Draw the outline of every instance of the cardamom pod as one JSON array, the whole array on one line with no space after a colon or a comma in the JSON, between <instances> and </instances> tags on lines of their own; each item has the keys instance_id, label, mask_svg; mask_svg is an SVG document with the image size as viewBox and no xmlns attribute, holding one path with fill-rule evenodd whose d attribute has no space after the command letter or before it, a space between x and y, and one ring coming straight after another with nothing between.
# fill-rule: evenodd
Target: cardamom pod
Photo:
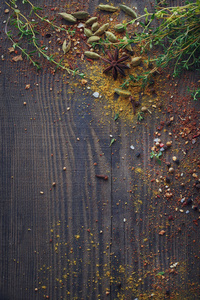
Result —
<instances>
[{"instance_id":1,"label":"cardamom pod","mask_svg":"<svg viewBox=\"0 0 200 300\"><path fill-rule=\"evenodd\" d=\"M105 31L106 37L107 37L109 41L113 42L113 43L117 41L117 39L115 35L111 32L107 31Z\"/></svg>"},{"instance_id":2,"label":"cardamom pod","mask_svg":"<svg viewBox=\"0 0 200 300\"><path fill-rule=\"evenodd\" d=\"M131 66L133 66L134 67L139 65L141 63L142 59L142 57L133 57L131 60L131 64L130 62Z\"/></svg>"},{"instance_id":3,"label":"cardamom pod","mask_svg":"<svg viewBox=\"0 0 200 300\"><path fill-rule=\"evenodd\" d=\"M123 90L117 88L113 90L116 91L114 92L121 96L123 97L127 97L131 96L131 93L129 91Z\"/></svg>"},{"instance_id":4,"label":"cardamom pod","mask_svg":"<svg viewBox=\"0 0 200 300\"><path fill-rule=\"evenodd\" d=\"M63 12L64 13L59 13L60 16L67 21L72 23L76 23L76 21L77 21L75 17L70 14Z\"/></svg>"},{"instance_id":5,"label":"cardamom pod","mask_svg":"<svg viewBox=\"0 0 200 300\"><path fill-rule=\"evenodd\" d=\"M89 15L89 13L84 11L79 11L72 13L73 16L78 19L86 19Z\"/></svg>"},{"instance_id":6,"label":"cardamom pod","mask_svg":"<svg viewBox=\"0 0 200 300\"><path fill-rule=\"evenodd\" d=\"M100 55L94 52L89 51L85 51L84 54L85 56L91 59L99 59L100 57Z\"/></svg>"},{"instance_id":7,"label":"cardamom pod","mask_svg":"<svg viewBox=\"0 0 200 300\"><path fill-rule=\"evenodd\" d=\"M105 4L100 4L98 7L100 10L110 12L114 12L118 10L118 8L107 4L103 5Z\"/></svg>"},{"instance_id":8,"label":"cardamom pod","mask_svg":"<svg viewBox=\"0 0 200 300\"><path fill-rule=\"evenodd\" d=\"M68 43L68 45L66 40L64 40L62 47L62 49L65 55L70 49L71 47L71 38Z\"/></svg>"},{"instance_id":9,"label":"cardamom pod","mask_svg":"<svg viewBox=\"0 0 200 300\"><path fill-rule=\"evenodd\" d=\"M97 21L97 17L92 17L88 19L85 23L86 26L90 26L91 25L95 22Z\"/></svg>"},{"instance_id":10,"label":"cardamom pod","mask_svg":"<svg viewBox=\"0 0 200 300\"><path fill-rule=\"evenodd\" d=\"M92 24L91 29L93 32L96 32L99 28L100 27L98 22L96 22Z\"/></svg>"},{"instance_id":11,"label":"cardamom pod","mask_svg":"<svg viewBox=\"0 0 200 300\"><path fill-rule=\"evenodd\" d=\"M148 111L148 108L145 106L144 105L141 109L142 112L144 112Z\"/></svg>"},{"instance_id":12,"label":"cardamom pod","mask_svg":"<svg viewBox=\"0 0 200 300\"><path fill-rule=\"evenodd\" d=\"M99 36L103 34L108 28L109 27L109 23L107 23L103 25L93 34Z\"/></svg>"},{"instance_id":13,"label":"cardamom pod","mask_svg":"<svg viewBox=\"0 0 200 300\"><path fill-rule=\"evenodd\" d=\"M137 19L137 15L136 12L129 7L125 5L121 4L119 6L122 11L123 11L130 16L135 19L136 17Z\"/></svg>"},{"instance_id":14,"label":"cardamom pod","mask_svg":"<svg viewBox=\"0 0 200 300\"><path fill-rule=\"evenodd\" d=\"M124 25L122 24L117 24L116 26L115 24L114 30L117 32L121 32L125 31Z\"/></svg>"},{"instance_id":15,"label":"cardamom pod","mask_svg":"<svg viewBox=\"0 0 200 300\"><path fill-rule=\"evenodd\" d=\"M101 39L100 38L99 36L93 36L89 37L89 39L87 40L87 44L88 43L92 44L93 42L97 42Z\"/></svg>"},{"instance_id":16,"label":"cardamom pod","mask_svg":"<svg viewBox=\"0 0 200 300\"><path fill-rule=\"evenodd\" d=\"M87 37L91 37L93 34L91 30L87 28L84 28L84 33Z\"/></svg>"},{"instance_id":17,"label":"cardamom pod","mask_svg":"<svg viewBox=\"0 0 200 300\"><path fill-rule=\"evenodd\" d=\"M132 48L130 44L128 44L128 40L126 36L123 38L123 40L125 43L123 44L127 45L125 47L128 51L132 51Z\"/></svg>"}]
</instances>

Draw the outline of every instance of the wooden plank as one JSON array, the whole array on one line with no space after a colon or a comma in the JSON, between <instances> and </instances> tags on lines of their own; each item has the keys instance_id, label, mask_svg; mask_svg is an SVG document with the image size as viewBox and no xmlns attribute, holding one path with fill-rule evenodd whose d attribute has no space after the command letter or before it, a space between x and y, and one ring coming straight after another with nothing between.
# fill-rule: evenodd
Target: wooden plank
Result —
<instances>
[{"instance_id":1,"label":"wooden plank","mask_svg":"<svg viewBox=\"0 0 200 300\"><path fill-rule=\"evenodd\" d=\"M4 24L0 24L3 39L2 49L5 59L0 62L1 133L0 206L0 268L1 272L0 289L0 299L7 300L38 299L147 299L154 296L159 299L193 299L199 295L199 237L198 224L199 212L192 209L192 205L185 206L181 205L181 199L191 197L196 206L199 202L199 195L192 173L198 173L199 159L198 137L194 144L188 136L180 137L185 127L199 129L197 114L200 104L183 99L187 91L187 85L197 81L195 73L188 73L177 79L161 81L160 98L162 105L161 109L151 107L152 103L140 96L141 103L147 105L153 114L147 112L140 123L133 114L131 107L127 102L126 113L121 113L118 121L113 120L117 109L104 96L97 101L91 94L96 90L89 90L80 86L80 80L67 78L60 70L54 75L45 69L38 73L26 62L13 63L7 49L10 45L4 34ZM150 153L155 139L160 134L164 145L170 138L174 146L163 154L161 167L155 160L150 161ZM141 14L145 6L152 7L150 2L126 2L129 6L137 5ZM175 174L169 174L165 161L170 161L175 170ZM170 187L174 197L166 199L166 184ZM47 8L54 6L63 7L63 3L48 1ZM175 154L180 159L180 165L173 163L172 158ZM170 116L174 116L174 122L168 127L166 123ZM96 6L83 3L83 7L94 10ZM97 174L108 175L108 180L97 178ZM189 116L188 112L192 113L187 124L182 119ZM117 139L110 147L111 138ZM181 4L177 1L172 1L172 5ZM150 96L150 100L155 101L156 96ZM191 128L192 138L195 134L195 130ZM166 183L166 177L170 177L170 183ZM88 73L92 64L87 64ZM182 100L183 106L178 103L178 99ZM167 78L167 73L163 73L163 78ZM186 184L185 188L181 185L182 181ZM30 89L24 88L30 83ZM163 229L165 234L159 234ZM77 3L73 3L74 10ZM5 16L2 10L3 20Z\"/></svg>"}]
</instances>

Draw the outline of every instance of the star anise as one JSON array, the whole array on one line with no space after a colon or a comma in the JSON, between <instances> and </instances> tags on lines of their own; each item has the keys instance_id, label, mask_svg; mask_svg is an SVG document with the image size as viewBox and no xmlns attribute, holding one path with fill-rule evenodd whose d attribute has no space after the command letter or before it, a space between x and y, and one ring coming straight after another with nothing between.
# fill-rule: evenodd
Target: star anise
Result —
<instances>
[{"instance_id":1,"label":"star anise","mask_svg":"<svg viewBox=\"0 0 200 300\"><path fill-rule=\"evenodd\" d=\"M124 56L123 55L120 59L119 56L119 52L118 48L116 48L113 56L110 51L107 51L107 56L108 54L109 59L106 59L102 57L102 60L108 63L109 63L109 65L103 72L103 73L107 73L108 72L112 69L112 73L114 80L116 80L118 76L118 72L119 73L123 76L126 76L124 70L125 69L129 69L129 67L125 64L121 63L124 61L128 59L129 57L128 55Z\"/></svg>"}]
</instances>

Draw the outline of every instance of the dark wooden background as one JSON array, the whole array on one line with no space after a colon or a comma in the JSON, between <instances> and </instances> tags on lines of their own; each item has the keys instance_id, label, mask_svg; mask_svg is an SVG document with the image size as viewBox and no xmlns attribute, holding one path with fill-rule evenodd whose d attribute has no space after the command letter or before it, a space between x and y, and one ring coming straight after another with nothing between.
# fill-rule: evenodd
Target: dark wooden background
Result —
<instances>
[{"instance_id":1,"label":"dark wooden background","mask_svg":"<svg viewBox=\"0 0 200 300\"><path fill-rule=\"evenodd\" d=\"M147 114L143 122L138 123L136 117L121 118L115 123L112 108L104 111L106 99L96 102L91 93L83 94L80 86L71 94L71 86L64 83L62 79L63 73L58 71L54 76L47 71L42 70L37 74L26 61L13 63L7 49L11 44L5 36L3 21L7 19L4 10L7 6L1 0L0 93L1 138L0 199L0 300L66 299L199 299L199 227L192 221L198 219L199 213L190 207L188 215L179 211L182 207L178 200L181 194L185 197L192 196L196 205L199 195L194 187L195 179L187 177L187 189L181 189L180 182L175 180L175 175L170 176L174 198L168 202L162 192L159 199L154 192L159 190L159 184L150 180L155 178L161 181L160 176L167 176L167 169L163 161L161 167L150 159L150 152L160 120L166 122L171 115L176 119L170 128L162 131L162 142L168 141L168 133L172 130L173 149L165 154L165 159L171 161L174 154L180 158L181 162L180 166L174 166L177 172L188 174L190 168L199 175L198 159L199 139L193 146L189 140L187 157L182 153L186 146L184 139L176 139L180 118L184 113L175 109L170 101L171 112L167 111L170 95L166 93L163 107L159 113ZM170 94L185 95L189 84L198 80L196 74L192 72L176 79L171 87L168 80L165 87ZM152 10L152 2L139 0L130 2L126 1L127 5L136 6L141 14L145 6ZM194 115L199 110L199 104L189 100L187 109L194 107ZM48 0L46 4L53 7L63 5L58 1ZM92 14L99 2L91 0L89 9ZM102 173L109 177L108 181L100 180L94 176ZM180 5L182 1L169 1L169 5ZM117 141L110 147L111 134ZM162 229L166 231L165 236L158 235ZM31 84L31 89L25 90L26 84ZM168 215L173 215L173 220L169 222ZM87 4L81 1L80 8ZM178 262L178 267L169 267ZM135 145L134 152L129 146ZM140 157L136 157L136 152L140 152ZM174 86L175 81L179 86ZM56 186L51 186L54 181ZM128 114L132 113L129 108Z\"/></svg>"}]
</instances>

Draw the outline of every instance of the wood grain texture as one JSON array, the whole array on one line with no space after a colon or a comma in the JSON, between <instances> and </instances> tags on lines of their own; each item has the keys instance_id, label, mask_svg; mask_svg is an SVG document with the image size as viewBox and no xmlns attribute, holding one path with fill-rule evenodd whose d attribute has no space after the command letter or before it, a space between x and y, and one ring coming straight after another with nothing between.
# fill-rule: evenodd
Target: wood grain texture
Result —
<instances>
[{"instance_id":1,"label":"wood grain texture","mask_svg":"<svg viewBox=\"0 0 200 300\"><path fill-rule=\"evenodd\" d=\"M189 147L185 144L185 140L177 139L180 117L185 114L170 101L170 95L184 96L187 90L187 86L197 78L195 73L186 74L176 80L178 87L165 82L165 90L171 93L163 95L163 106L159 113L146 114L143 122L122 118L114 122L112 107L106 113L103 109L107 99L95 102L91 92L79 86L74 89L76 79L72 79L71 84L66 84L62 71L53 75L45 71L38 73L27 63L12 62L7 50L11 46L4 33L4 24L1 24L1 53L6 58L0 62L0 99L1 131L0 208L0 300L65 299L150 299L199 299L199 231L193 220L199 219L199 212L189 208L191 214L181 213L178 198L192 196L198 203L199 192L193 188L194 181L188 175L191 160L196 159L196 172L199 172L198 165L199 141ZM180 158L181 166L175 165L176 173L184 172L184 177L188 184L188 190L181 190L180 181L176 181L175 175L170 175L171 185L175 200L167 200L159 191L159 183L150 180L156 178L165 190L161 177L168 176L167 167L158 165L150 160L150 153L158 126L173 114L176 123L169 128L165 126L162 132L162 142L167 142L171 131L174 148L165 154L165 161L171 161L173 154ZM152 10L152 4L148 1L126 1L127 5L136 6L141 14L145 6ZM91 0L89 4L82 1L79 6L92 12L99 3ZM187 109L194 105L194 112L198 112L199 104L189 101ZM110 178L106 181L97 178L95 174L105 174ZM57 1L48 1L47 6L64 6ZM179 266L173 273L169 273L170 266L177 262ZM110 147L111 135L116 138L116 142ZM170 1L170 5L180 5L181 1ZM164 229L166 233L163 237L158 233ZM26 84L31 84L31 89L25 90ZM168 220L168 215L173 215L173 221ZM173 109L171 114L165 102ZM182 152L187 148L187 156ZM164 275L155 275L162 271ZM171 298L166 293L169 289ZM136 150L130 149L133 144ZM141 153L138 158L135 153ZM5 18L3 11L1 15Z\"/></svg>"}]
</instances>

